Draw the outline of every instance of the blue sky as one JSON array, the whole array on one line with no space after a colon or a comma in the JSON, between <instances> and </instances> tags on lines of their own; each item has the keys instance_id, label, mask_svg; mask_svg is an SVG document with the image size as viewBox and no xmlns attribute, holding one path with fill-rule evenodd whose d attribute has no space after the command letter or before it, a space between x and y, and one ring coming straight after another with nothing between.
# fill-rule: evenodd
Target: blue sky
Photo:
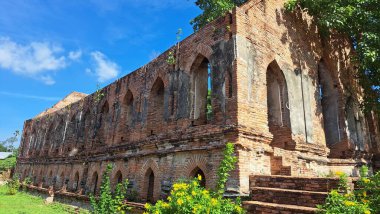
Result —
<instances>
[{"instance_id":1,"label":"blue sky","mask_svg":"<svg viewBox=\"0 0 380 214\"><path fill-rule=\"evenodd\" d=\"M22 130L23 122L55 104L60 99L73 91L91 93L95 91L98 83L102 87L142 66L175 43L178 27L183 29L182 39L192 33L189 21L200 13L193 0L89 0L85 1L63 0L46 1L42 0L0 0L0 141L10 137L15 130Z\"/></svg>"}]
</instances>

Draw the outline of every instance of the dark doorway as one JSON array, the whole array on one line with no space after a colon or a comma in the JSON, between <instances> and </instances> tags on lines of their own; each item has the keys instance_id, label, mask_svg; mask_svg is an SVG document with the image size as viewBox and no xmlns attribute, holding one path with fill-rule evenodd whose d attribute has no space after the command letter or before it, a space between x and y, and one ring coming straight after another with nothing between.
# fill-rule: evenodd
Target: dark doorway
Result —
<instances>
[{"instance_id":1,"label":"dark doorway","mask_svg":"<svg viewBox=\"0 0 380 214\"><path fill-rule=\"evenodd\" d=\"M147 201L149 202L153 202L154 200L154 183L155 177L153 171L150 169L148 172L148 176L147 174L148 180L147 197Z\"/></svg>"},{"instance_id":2,"label":"dark doorway","mask_svg":"<svg viewBox=\"0 0 380 214\"><path fill-rule=\"evenodd\" d=\"M115 178L116 176L115 182L116 180L116 185L123 182L123 179L121 171L119 171L117 172Z\"/></svg>"},{"instance_id":3,"label":"dark doorway","mask_svg":"<svg viewBox=\"0 0 380 214\"><path fill-rule=\"evenodd\" d=\"M201 176L201 180L199 182L200 186L205 187L206 187L206 180L204 172L198 167L197 167L193 170L192 175L192 177L197 178L199 177L197 176Z\"/></svg>"},{"instance_id":4,"label":"dark doorway","mask_svg":"<svg viewBox=\"0 0 380 214\"><path fill-rule=\"evenodd\" d=\"M96 195L97 195L97 190L98 178L98 174L96 171L93 175L93 177L92 181L94 186L93 190L93 194Z\"/></svg>"},{"instance_id":5,"label":"dark doorway","mask_svg":"<svg viewBox=\"0 0 380 214\"><path fill-rule=\"evenodd\" d=\"M74 190L75 192L78 191L79 183L79 174L80 173L76 172L74 180Z\"/></svg>"}]
</instances>

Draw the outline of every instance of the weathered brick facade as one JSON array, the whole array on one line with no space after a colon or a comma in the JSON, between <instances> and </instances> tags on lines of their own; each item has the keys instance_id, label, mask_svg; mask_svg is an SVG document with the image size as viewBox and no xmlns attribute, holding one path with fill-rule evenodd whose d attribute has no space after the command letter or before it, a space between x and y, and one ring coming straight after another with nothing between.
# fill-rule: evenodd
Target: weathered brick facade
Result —
<instances>
[{"instance_id":1,"label":"weathered brick facade","mask_svg":"<svg viewBox=\"0 0 380 214\"><path fill-rule=\"evenodd\" d=\"M337 36L321 39L310 18L301 13L286 13L283 8L284 0L252 0L188 37L172 49L175 53L176 65L169 65L166 61L169 51L164 53L150 63L109 85L98 92L87 96L76 93L70 95L53 109L25 122L17 167L17 171L23 178L30 176L35 185L48 186L80 194L89 194L99 188L102 174L108 163L113 163L112 183L128 177L132 187L138 191L141 200L156 200L167 195L173 182L182 177L191 177L198 173L204 173L207 188L214 186L218 167L222 156L222 150L228 141L236 144L238 163L228 183L227 194L249 194L249 177L254 174L269 175L322 176L332 171L343 171L355 176L360 165L367 164L374 166L376 156L380 154L379 120L375 114L363 114L359 108L362 91L354 77L354 67L348 56L352 49L348 41ZM207 112L207 93L210 87L212 112Z\"/></svg>"}]
</instances>

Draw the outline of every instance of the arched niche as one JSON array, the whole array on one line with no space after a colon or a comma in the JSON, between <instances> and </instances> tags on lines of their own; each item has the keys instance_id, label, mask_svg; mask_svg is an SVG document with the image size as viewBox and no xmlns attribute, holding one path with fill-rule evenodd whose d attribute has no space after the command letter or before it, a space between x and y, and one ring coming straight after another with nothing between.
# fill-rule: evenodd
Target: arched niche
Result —
<instances>
[{"instance_id":1,"label":"arched niche","mask_svg":"<svg viewBox=\"0 0 380 214\"><path fill-rule=\"evenodd\" d=\"M148 108L147 125L147 130L149 135L155 134L162 125L164 121L164 98L165 88L163 80L159 77L155 80L155 81L150 91Z\"/></svg>"},{"instance_id":2,"label":"arched niche","mask_svg":"<svg viewBox=\"0 0 380 214\"><path fill-rule=\"evenodd\" d=\"M205 187L206 187L206 177L204 172L198 167L195 168L191 171L190 176L193 178L197 178L197 179L201 178L201 180L199 182L200 186Z\"/></svg>"},{"instance_id":3,"label":"arched niche","mask_svg":"<svg viewBox=\"0 0 380 214\"><path fill-rule=\"evenodd\" d=\"M323 126L327 145L330 146L339 142L341 138L340 131L339 115L338 106L339 100L338 102L339 95L337 86L334 82L330 72L325 64L322 59L318 65L318 71L319 97L322 109L323 119Z\"/></svg>"},{"instance_id":4,"label":"arched niche","mask_svg":"<svg viewBox=\"0 0 380 214\"><path fill-rule=\"evenodd\" d=\"M133 117L133 111L134 101L134 97L131 91L129 90L128 90L124 98L123 104L124 104L123 108L124 112L123 112L125 115L126 123L128 126L132 125Z\"/></svg>"},{"instance_id":5,"label":"arched niche","mask_svg":"<svg viewBox=\"0 0 380 214\"><path fill-rule=\"evenodd\" d=\"M278 147L282 148L286 148L291 140L292 142L291 131L290 115L287 83L283 72L275 60L268 65L266 74L267 92L267 98L268 122L269 130L273 135L272 145Z\"/></svg>"}]
</instances>

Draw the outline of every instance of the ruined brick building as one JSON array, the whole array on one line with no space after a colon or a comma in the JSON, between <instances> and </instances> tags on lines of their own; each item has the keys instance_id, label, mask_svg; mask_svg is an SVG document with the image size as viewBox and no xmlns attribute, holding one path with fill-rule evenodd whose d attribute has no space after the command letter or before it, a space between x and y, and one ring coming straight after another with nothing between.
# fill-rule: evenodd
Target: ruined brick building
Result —
<instances>
[{"instance_id":1,"label":"ruined brick building","mask_svg":"<svg viewBox=\"0 0 380 214\"><path fill-rule=\"evenodd\" d=\"M130 186L138 191L140 199L153 201L166 196L176 179L202 174L206 187L214 187L217 171L226 142L233 142L236 146L237 166L228 182L227 194L249 195L249 177L255 174L323 177L333 171L343 171L353 176L357 175L358 167L367 163L372 169L379 168L380 144L379 118L373 113L363 113L359 107L362 97L362 90L354 77L355 67L348 56L353 50L348 40L334 34L327 38L321 38L315 25L307 14L286 12L283 8L285 0L251 0L193 34L149 63L91 95L72 93L52 108L32 119L25 121L17 166L17 171L22 178L30 177L35 185L43 187L53 186L57 190L64 187L66 191L78 194L88 194L99 189L102 175L108 163L115 164L110 178L113 184L129 178ZM169 51L173 51L176 61L173 66L167 62Z\"/></svg>"}]
</instances>

